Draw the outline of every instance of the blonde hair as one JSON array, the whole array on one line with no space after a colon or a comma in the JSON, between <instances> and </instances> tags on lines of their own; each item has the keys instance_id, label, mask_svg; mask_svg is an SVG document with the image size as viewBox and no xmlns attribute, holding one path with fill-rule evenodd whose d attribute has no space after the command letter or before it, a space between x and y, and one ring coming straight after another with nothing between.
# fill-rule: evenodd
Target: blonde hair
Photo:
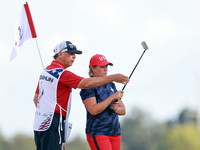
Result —
<instances>
[{"instance_id":1,"label":"blonde hair","mask_svg":"<svg viewBox=\"0 0 200 150\"><path fill-rule=\"evenodd\" d=\"M88 73L90 77L92 77L94 72L93 71L91 67L90 66L89 64L89 72ZM97 67L95 66L97 65L93 66L93 67Z\"/></svg>"}]
</instances>

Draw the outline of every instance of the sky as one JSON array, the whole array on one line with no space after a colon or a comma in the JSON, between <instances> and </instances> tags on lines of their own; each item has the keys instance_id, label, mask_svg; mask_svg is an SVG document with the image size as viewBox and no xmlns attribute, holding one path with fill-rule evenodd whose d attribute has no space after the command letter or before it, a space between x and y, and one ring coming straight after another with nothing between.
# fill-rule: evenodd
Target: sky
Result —
<instances>
[{"instance_id":1,"label":"sky","mask_svg":"<svg viewBox=\"0 0 200 150\"><path fill-rule=\"evenodd\" d=\"M49 65L53 59L53 50L56 45L64 40L72 42L79 49L83 51L83 55L77 55L76 59L72 67L66 68L79 76L88 78L88 71L89 59L96 54L102 54L106 56L107 60L115 65L108 68L108 74L120 73L129 76L144 50L141 45L142 40L146 42L149 48L145 53L130 80L124 91L123 101L126 107L127 117L133 108L139 108L149 114L154 119L161 122L176 118L180 111L186 108L200 110L200 70L198 66L200 62L199 58L200 52L198 45L200 37L199 0L161 0L142 0L138 1L132 0L103 0L99 1L87 0L81 0L71 1L67 0L51 1L42 0L44 1L31 0L27 1L31 12L37 35L37 39L32 39L25 41L18 51L18 55L13 61L9 62L10 55L15 41L15 27L21 10L23 5L26 1L18 0L0 1L0 50L1 54L0 65L1 70L0 79L0 132L7 138L13 137L17 134L25 134L33 136L33 125L35 110L33 99L39 76L43 69L39 55L40 51L44 66ZM86 114L84 106L79 95L80 89L73 90L71 114L68 120L73 123L73 129L71 133L71 139L78 135L85 136L85 130ZM121 90L124 85L116 83L117 89ZM123 122L123 116L120 116L120 122Z\"/></svg>"}]
</instances>

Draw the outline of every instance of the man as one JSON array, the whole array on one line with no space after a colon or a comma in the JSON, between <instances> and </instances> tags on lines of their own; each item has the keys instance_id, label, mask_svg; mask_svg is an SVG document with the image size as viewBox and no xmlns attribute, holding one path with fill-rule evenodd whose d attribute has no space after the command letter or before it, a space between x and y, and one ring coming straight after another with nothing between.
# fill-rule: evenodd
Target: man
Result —
<instances>
[{"instance_id":1,"label":"man","mask_svg":"<svg viewBox=\"0 0 200 150\"><path fill-rule=\"evenodd\" d=\"M55 47L54 52L55 52L54 59L51 64L44 69L40 76L38 86L36 90L34 98L34 102L37 108L36 109L34 125L34 137L37 150L62 150L64 142L68 139L71 129L71 125L68 121L69 114L71 105L71 96L72 88L87 89L100 86L114 81L120 83L125 84L129 82L129 78L121 74L116 74L104 77L83 78L65 69L72 66L77 54L82 54L82 51L78 50L75 45L68 41L65 41L60 43Z\"/></svg>"}]
</instances>

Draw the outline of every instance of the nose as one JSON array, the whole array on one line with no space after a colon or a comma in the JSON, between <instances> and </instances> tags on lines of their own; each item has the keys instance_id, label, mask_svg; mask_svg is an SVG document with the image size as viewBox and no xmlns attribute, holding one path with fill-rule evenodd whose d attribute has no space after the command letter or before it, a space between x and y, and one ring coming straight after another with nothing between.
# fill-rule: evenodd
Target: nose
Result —
<instances>
[{"instance_id":1,"label":"nose","mask_svg":"<svg viewBox=\"0 0 200 150\"><path fill-rule=\"evenodd\" d=\"M77 58L76 57L76 54L74 52L72 55L73 59Z\"/></svg>"}]
</instances>

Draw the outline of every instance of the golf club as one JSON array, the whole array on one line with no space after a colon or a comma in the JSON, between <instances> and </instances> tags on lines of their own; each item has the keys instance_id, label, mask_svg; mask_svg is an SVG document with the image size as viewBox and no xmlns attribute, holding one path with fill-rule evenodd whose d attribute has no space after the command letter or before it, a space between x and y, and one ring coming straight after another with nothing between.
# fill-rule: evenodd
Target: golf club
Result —
<instances>
[{"instance_id":1,"label":"golf club","mask_svg":"<svg viewBox=\"0 0 200 150\"><path fill-rule=\"evenodd\" d=\"M147 49L148 50L149 49L145 41L144 41L141 43L143 48L144 48L144 50L136 65L132 71L129 77L129 79L130 79L132 75L140 61ZM113 110L111 108L109 111L109 114L111 114ZM126 83L122 89L123 90L124 90L127 84ZM114 102L116 102L121 98L117 98L119 99L114 100Z\"/></svg>"},{"instance_id":2,"label":"golf club","mask_svg":"<svg viewBox=\"0 0 200 150\"><path fill-rule=\"evenodd\" d=\"M140 61L144 54L148 48L148 47L145 41L144 41L141 43L144 49L144 50L136 65L130 75L129 78L130 79L132 75ZM123 91L125 89L126 85L126 83L122 89Z\"/></svg>"}]
</instances>

